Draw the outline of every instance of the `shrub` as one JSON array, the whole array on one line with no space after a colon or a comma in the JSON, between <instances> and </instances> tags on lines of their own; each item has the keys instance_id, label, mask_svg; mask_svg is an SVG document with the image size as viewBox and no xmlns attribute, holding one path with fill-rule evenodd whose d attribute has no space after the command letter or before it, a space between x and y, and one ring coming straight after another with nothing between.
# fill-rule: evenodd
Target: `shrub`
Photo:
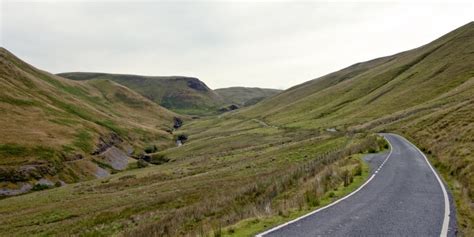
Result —
<instances>
[{"instance_id":1,"label":"shrub","mask_svg":"<svg viewBox=\"0 0 474 237\"><path fill-rule=\"evenodd\" d=\"M150 163L154 164L159 165L169 162L169 159L163 154L156 154L152 156L151 159Z\"/></svg>"},{"instance_id":2,"label":"shrub","mask_svg":"<svg viewBox=\"0 0 474 237\"><path fill-rule=\"evenodd\" d=\"M222 235L222 230L220 226L220 224L213 232L213 236L216 237L221 237Z\"/></svg>"},{"instance_id":3,"label":"shrub","mask_svg":"<svg viewBox=\"0 0 474 237\"><path fill-rule=\"evenodd\" d=\"M142 159L139 159L137 162L137 167L140 168L144 168L150 165L149 164L149 163Z\"/></svg>"},{"instance_id":4,"label":"shrub","mask_svg":"<svg viewBox=\"0 0 474 237\"><path fill-rule=\"evenodd\" d=\"M351 176L349 171L348 170L344 170L341 175L344 183L344 185L343 183L344 187L346 187L350 184L350 180Z\"/></svg>"},{"instance_id":5,"label":"shrub","mask_svg":"<svg viewBox=\"0 0 474 237\"><path fill-rule=\"evenodd\" d=\"M362 167L359 163L354 170L354 176L358 176L362 175Z\"/></svg>"},{"instance_id":6,"label":"shrub","mask_svg":"<svg viewBox=\"0 0 474 237\"><path fill-rule=\"evenodd\" d=\"M32 189L34 191L38 191L48 189L51 187L49 185L37 183L37 184L34 185Z\"/></svg>"},{"instance_id":7,"label":"shrub","mask_svg":"<svg viewBox=\"0 0 474 237\"><path fill-rule=\"evenodd\" d=\"M155 146L157 145L151 145L153 146L148 146L144 148L144 152L148 154L150 153L154 153L158 151L157 147Z\"/></svg>"},{"instance_id":8,"label":"shrub","mask_svg":"<svg viewBox=\"0 0 474 237\"><path fill-rule=\"evenodd\" d=\"M305 198L307 203L310 207L314 207L319 205L320 203L318 198L316 194L316 193L310 191L306 191L305 194Z\"/></svg>"}]
</instances>

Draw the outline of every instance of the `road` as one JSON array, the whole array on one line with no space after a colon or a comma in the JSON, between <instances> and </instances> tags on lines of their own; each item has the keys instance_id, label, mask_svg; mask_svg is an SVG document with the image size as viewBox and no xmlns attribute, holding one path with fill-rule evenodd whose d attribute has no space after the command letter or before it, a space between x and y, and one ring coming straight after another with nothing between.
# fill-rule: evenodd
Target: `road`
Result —
<instances>
[{"instance_id":1,"label":"road","mask_svg":"<svg viewBox=\"0 0 474 237\"><path fill-rule=\"evenodd\" d=\"M422 153L412 144L402 137L394 134L382 134L391 144L391 151L383 154L372 155L365 158L372 167L372 176L357 190L331 206L317 210L309 214L258 235L267 237L286 236L302 237L307 236L405 236L455 236L455 230L454 217L449 217L453 207L447 191Z\"/></svg>"}]
</instances>

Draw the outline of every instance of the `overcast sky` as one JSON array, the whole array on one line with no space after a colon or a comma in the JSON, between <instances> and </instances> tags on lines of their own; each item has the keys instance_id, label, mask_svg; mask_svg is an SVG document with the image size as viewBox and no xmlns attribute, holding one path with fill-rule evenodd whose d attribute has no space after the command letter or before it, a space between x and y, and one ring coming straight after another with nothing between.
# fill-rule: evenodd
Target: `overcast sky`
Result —
<instances>
[{"instance_id":1,"label":"overcast sky","mask_svg":"<svg viewBox=\"0 0 474 237\"><path fill-rule=\"evenodd\" d=\"M1 27L1 45L32 65L54 73L70 71L92 71L148 75L182 75L198 77L212 88L235 86L252 86L284 89L342 68L358 62L392 54L423 45L454 29L474 20L474 1L436 3L364 2L327 3L323 2L211 2L105 1L98 2L86 1L10 1L0 0Z\"/></svg>"}]
</instances>

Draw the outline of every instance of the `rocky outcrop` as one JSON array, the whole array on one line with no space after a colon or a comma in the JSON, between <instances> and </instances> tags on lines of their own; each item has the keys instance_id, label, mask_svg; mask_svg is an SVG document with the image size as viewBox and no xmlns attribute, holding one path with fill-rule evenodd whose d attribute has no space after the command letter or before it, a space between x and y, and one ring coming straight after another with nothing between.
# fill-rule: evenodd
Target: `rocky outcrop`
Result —
<instances>
[{"instance_id":1,"label":"rocky outcrop","mask_svg":"<svg viewBox=\"0 0 474 237\"><path fill-rule=\"evenodd\" d=\"M95 172L94 171L94 176L97 178L103 178L108 176L111 174L108 171L98 166L97 165Z\"/></svg>"},{"instance_id":2,"label":"rocky outcrop","mask_svg":"<svg viewBox=\"0 0 474 237\"><path fill-rule=\"evenodd\" d=\"M183 124L183 120L177 117L174 117L174 126L173 124L174 129L176 129L180 128Z\"/></svg>"},{"instance_id":3,"label":"rocky outcrop","mask_svg":"<svg viewBox=\"0 0 474 237\"><path fill-rule=\"evenodd\" d=\"M0 196L12 196L21 194L29 192L33 187L31 184L27 183L19 183L20 187L19 189L4 188L0 188Z\"/></svg>"},{"instance_id":4,"label":"rocky outcrop","mask_svg":"<svg viewBox=\"0 0 474 237\"><path fill-rule=\"evenodd\" d=\"M110 133L110 135L108 136L103 136L99 138L99 142L96 146L96 148L92 153L92 155L98 155L104 152L109 148L113 146L115 146L120 144L124 141L115 133Z\"/></svg>"},{"instance_id":5,"label":"rocky outcrop","mask_svg":"<svg viewBox=\"0 0 474 237\"><path fill-rule=\"evenodd\" d=\"M122 151L113 145L100 155L101 161L109 165L115 170L124 170L127 168L128 164L128 156Z\"/></svg>"},{"instance_id":6,"label":"rocky outcrop","mask_svg":"<svg viewBox=\"0 0 474 237\"><path fill-rule=\"evenodd\" d=\"M57 169L52 165L48 164L40 164L38 165L34 165L12 166L0 166L0 182L6 181L13 182L21 182L28 181L34 179L40 179L47 175L53 176L58 173Z\"/></svg>"},{"instance_id":7,"label":"rocky outcrop","mask_svg":"<svg viewBox=\"0 0 474 237\"><path fill-rule=\"evenodd\" d=\"M188 140L188 136L184 134L181 134L177 136L176 142L177 146L181 146L182 145Z\"/></svg>"},{"instance_id":8,"label":"rocky outcrop","mask_svg":"<svg viewBox=\"0 0 474 237\"><path fill-rule=\"evenodd\" d=\"M187 86L192 89L199 91L201 91L205 92L210 90L203 82L196 78L189 78L187 82Z\"/></svg>"},{"instance_id":9,"label":"rocky outcrop","mask_svg":"<svg viewBox=\"0 0 474 237\"><path fill-rule=\"evenodd\" d=\"M233 104L231 105L230 105L226 107L221 108L220 107L219 112L226 112L236 110L240 108L238 105Z\"/></svg>"},{"instance_id":10,"label":"rocky outcrop","mask_svg":"<svg viewBox=\"0 0 474 237\"><path fill-rule=\"evenodd\" d=\"M62 154L62 160L66 162L80 160L84 158L82 154Z\"/></svg>"}]
</instances>

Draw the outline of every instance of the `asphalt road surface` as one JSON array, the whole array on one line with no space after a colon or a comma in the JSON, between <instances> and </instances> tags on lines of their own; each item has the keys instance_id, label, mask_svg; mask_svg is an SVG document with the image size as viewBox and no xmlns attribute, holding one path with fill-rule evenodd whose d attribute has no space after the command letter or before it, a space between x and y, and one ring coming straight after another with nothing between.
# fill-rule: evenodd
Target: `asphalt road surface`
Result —
<instances>
[{"instance_id":1,"label":"asphalt road surface","mask_svg":"<svg viewBox=\"0 0 474 237\"><path fill-rule=\"evenodd\" d=\"M413 145L402 137L394 134L383 134L391 146L391 151L382 154L370 155L365 158L372 168L372 176L356 191L328 207L317 210L307 215L257 235L266 237L275 236L295 237L306 236L436 236L455 236L455 224L453 227L453 212L449 209L454 207L450 202L449 197L444 187L422 153Z\"/></svg>"}]
</instances>

